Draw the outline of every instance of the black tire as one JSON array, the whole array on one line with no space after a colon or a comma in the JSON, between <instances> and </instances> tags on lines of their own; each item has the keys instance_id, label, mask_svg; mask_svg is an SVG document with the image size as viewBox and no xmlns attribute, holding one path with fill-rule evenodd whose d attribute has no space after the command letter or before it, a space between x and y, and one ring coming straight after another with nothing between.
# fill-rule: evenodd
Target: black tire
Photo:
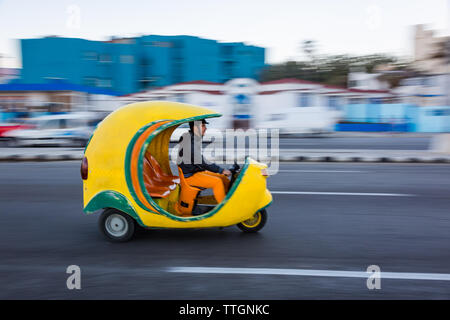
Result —
<instances>
[{"instance_id":1,"label":"black tire","mask_svg":"<svg viewBox=\"0 0 450 320\"><path fill-rule=\"evenodd\" d=\"M265 209L263 209L255 213L254 217L254 218L249 219L241 223L237 224L237 227L242 231L246 233L255 233L262 229L265 225L267 220L267 213ZM252 222L250 221L254 219L255 219L257 220L254 225L249 225L248 222ZM259 217L255 217L257 215L261 216Z\"/></svg>"},{"instance_id":2,"label":"black tire","mask_svg":"<svg viewBox=\"0 0 450 320\"><path fill-rule=\"evenodd\" d=\"M99 218L99 226L100 230L107 240L114 242L126 242L132 239L135 233L136 229L135 220L127 214L113 208L106 208Z\"/></svg>"}]
</instances>

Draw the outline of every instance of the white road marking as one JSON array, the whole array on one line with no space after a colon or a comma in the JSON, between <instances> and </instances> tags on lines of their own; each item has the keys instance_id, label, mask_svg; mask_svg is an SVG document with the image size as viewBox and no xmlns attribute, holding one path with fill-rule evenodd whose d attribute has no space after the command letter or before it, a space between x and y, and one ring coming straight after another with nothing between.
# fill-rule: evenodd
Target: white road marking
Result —
<instances>
[{"instance_id":1,"label":"white road marking","mask_svg":"<svg viewBox=\"0 0 450 320\"><path fill-rule=\"evenodd\" d=\"M385 193L365 193L343 192L319 192L299 191L269 191L273 194L278 194L299 195L327 195L348 196L365 196L398 197L413 197L417 195L409 194Z\"/></svg>"},{"instance_id":2,"label":"white road marking","mask_svg":"<svg viewBox=\"0 0 450 320\"><path fill-rule=\"evenodd\" d=\"M373 273L368 273L364 271L338 271L330 270L286 269L262 268L233 268L211 267L171 267L165 270L168 272L181 273L193 273L216 274L243 274L266 275L280 275L303 276L334 277L368 278ZM386 272L380 271L380 279L395 279L418 280L431 280L450 281L450 274L434 273L420 273L398 272Z\"/></svg>"},{"instance_id":3,"label":"white road marking","mask_svg":"<svg viewBox=\"0 0 450 320\"><path fill-rule=\"evenodd\" d=\"M277 171L280 172L291 172L296 173L294 172L305 173L364 173L368 171L354 170L313 170L289 169L283 170L285 169L281 169Z\"/></svg>"}]
</instances>

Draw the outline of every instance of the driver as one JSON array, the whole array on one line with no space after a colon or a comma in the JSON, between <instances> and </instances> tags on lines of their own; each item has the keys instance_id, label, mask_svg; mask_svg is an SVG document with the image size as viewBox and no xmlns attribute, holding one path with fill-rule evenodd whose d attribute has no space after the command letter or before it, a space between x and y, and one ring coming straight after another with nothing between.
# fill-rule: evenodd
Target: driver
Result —
<instances>
[{"instance_id":1,"label":"driver","mask_svg":"<svg viewBox=\"0 0 450 320\"><path fill-rule=\"evenodd\" d=\"M213 163L206 162L202 154L202 139L206 131L206 126L207 122L203 118L202 122L198 121L188 123L190 128L189 133L183 134L181 142L185 139L190 139L190 157L186 155L187 158L183 158L183 149L188 149L187 141L180 143L181 146L179 154L181 161L179 165L188 184L194 187L199 187L213 190L215 200L219 203L223 201L228 190L229 189L230 181L227 177L231 176L231 171L223 168Z\"/></svg>"}]
</instances>

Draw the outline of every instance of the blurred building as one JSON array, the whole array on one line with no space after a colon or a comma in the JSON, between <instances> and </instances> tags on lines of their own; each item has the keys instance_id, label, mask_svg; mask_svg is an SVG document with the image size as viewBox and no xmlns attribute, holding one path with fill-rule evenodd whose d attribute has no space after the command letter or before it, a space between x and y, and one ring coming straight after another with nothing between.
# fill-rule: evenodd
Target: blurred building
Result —
<instances>
[{"instance_id":1,"label":"blurred building","mask_svg":"<svg viewBox=\"0 0 450 320\"><path fill-rule=\"evenodd\" d=\"M410 66L411 71L405 79L401 80L398 86L392 90L400 102L408 104L412 104L421 107L443 107L450 106L450 37L441 36L437 36L435 31L426 29L424 25L416 25L414 28L414 58Z\"/></svg>"},{"instance_id":2,"label":"blurred building","mask_svg":"<svg viewBox=\"0 0 450 320\"><path fill-rule=\"evenodd\" d=\"M15 79L19 78L20 74L20 69L14 68L0 68L0 84L8 83L9 82Z\"/></svg>"},{"instance_id":3,"label":"blurred building","mask_svg":"<svg viewBox=\"0 0 450 320\"><path fill-rule=\"evenodd\" d=\"M52 37L21 40L22 60L23 69L21 79L21 83L46 83L50 81L61 80L68 83L110 89L125 94L186 81L201 80L219 82L224 82L236 77L245 77L257 79L265 64L265 49L240 43L221 43L217 41L190 36L167 36L149 35L132 38L113 38L109 41L92 41L83 39Z\"/></svg>"},{"instance_id":4,"label":"blurred building","mask_svg":"<svg viewBox=\"0 0 450 320\"><path fill-rule=\"evenodd\" d=\"M426 29L424 25L415 25L414 50L414 59L412 67L419 74L413 78L409 79L402 84L405 87L399 91L403 96L405 92L416 98L414 102L421 106L450 106L450 36L437 36L435 31Z\"/></svg>"},{"instance_id":5,"label":"blurred building","mask_svg":"<svg viewBox=\"0 0 450 320\"><path fill-rule=\"evenodd\" d=\"M2 116L0 119L13 117L17 114L27 114L32 112L45 113L79 111L111 111L118 107L117 93L107 89L96 88L64 83L27 84L13 83L7 84L0 84L0 113Z\"/></svg>"},{"instance_id":6,"label":"blurred building","mask_svg":"<svg viewBox=\"0 0 450 320\"><path fill-rule=\"evenodd\" d=\"M436 36L434 31L426 29L424 25L415 25L414 46L414 57L413 68L417 71L424 74L439 74L450 73L450 36Z\"/></svg>"},{"instance_id":7,"label":"blurred building","mask_svg":"<svg viewBox=\"0 0 450 320\"><path fill-rule=\"evenodd\" d=\"M366 90L389 90L391 85L386 81L381 79L382 73L377 73L355 72L350 72L348 75L348 88Z\"/></svg>"},{"instance_id":8,"label":"blurred building","mask_svg":"<svg viewBox=\"0 0 450 320\"><path fill-rule=\"evenodd\" d=\"M399 86L393 89L392 91L398 98L398 100L404 103L413 104L423 107L428 106L443 106L450 105L448 101L448 94L450 94L450 78L448 74L418 74L402 80Z\"/></svg>"},{"instance_id":9,"label":"blurred building","mask_svg":"<svg viewBox=\"0 0 450 320\"><path fill-rule=\"evenodd\" d=\"M424 25L416 25L414 29L414 58L407 70L395 70L395 66L377 67L375 72L371 74L359 72L350 73L348 85L351 88L369 90L389 89L389 84L384 80L398 78L398 85L389 90L392 95L390 99L383 99L383 101L371 101L364 103L349 104L344 107L344 118L348 123L342 124L342 127L346 126L356 128L355 130L361 130L371 127L381 131L385 130L427 132L450 132L450 36L437 36L435 31L426 29Z\"/></svg>"},{"instance_id":10,"label":"blurred building","mask_svg":"<svg viewBox=\"0 0 450 320\"><path fill-rule=\"evenodd\" d=\"M388 91L350 89L295 79L284 79L260 83L252 79L238 78L229 81L223 84L219 83L200 81L195 81L176 84L123 96L119 98L123 104L139 101L160 100L176 101L208 107L222 114L224 117L211 119L213 128L276 128L285 133L317 133L334 131L335 124L340 120L346 105L357 103L368 103L372 101L380 101L392 97Z\"/></svg>"}]
</instances>

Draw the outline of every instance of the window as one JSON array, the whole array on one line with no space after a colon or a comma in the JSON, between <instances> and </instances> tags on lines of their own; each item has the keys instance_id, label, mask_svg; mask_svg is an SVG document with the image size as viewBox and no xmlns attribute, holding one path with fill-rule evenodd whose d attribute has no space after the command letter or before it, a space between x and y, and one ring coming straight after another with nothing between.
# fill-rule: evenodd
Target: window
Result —
<instances>
[{"instance_id":1,"label":"window","mask_svg":"<svg viewBox=\"0 0 450 320\"><path fill-rule=\"evenodd\" d=\"M37 121L36 122L36 127L41 130L56 129L60 128L61 127L60 120L58 119L51 119L53 120Z\"/></svg>"},{"instance_id":2,"label":"window","mask_svg":"<svg viewBox=\"0 0 450 320\"><path fill-rule=\"evenodd\" d=\"M420 78L408 78L410 79L406 79L402 80L402 84L406 86L414 86L419 85L421 81Z\"/></svg>"},{"instance_id":3,"label":"window","mask_svg":"<svg viewBox=\"0 0 450 320\"><path fill-rule=\"evenodd\" d=\"M104 63L111 63L112 61L111 56L108 54L103 54L99 56L99 62Z\"/></svg>"},{"instance_id":4,"label":"window","mask_svg":"<svg viewBox=\"0 0 450 320\"><path fill-rule=\"evenodd\" d=\"M309 93L301 93L300 96L300 107L309 107L311 104L311 94Z\"/></svg>"},{"instance_id":5,"label":"window","mask_svg":"<svg viewBox=\"0 0 450 320\"><path fill-rule=\"evenodd\" d=\"M83 58L84 60L93 61L97 61L98 59L98 54L96 52L92 52L90 51L88 52L84 52L83 54Z\"/></svg>"},{"instance_id":6,"label":"window","mask_svg":"<svg viewBox=\"0 0 450 320\"><path fill-rule=\"evenodd\" d=\"M92 87L97 86L98 82L97 84L97 79L94 77L85 77L83 80L83 84L86 86L90 86Z\"/></svg>"},{"instance_id":7,"label":"window","mask_svg":"<svg viewBox=\"0 0 450 320\"><path fill-rule=\"evenodd\" d=\"M369 104L381 104L382 102L383 101L379 98L369 98Z\"/></svg>"},{"instance_id":8,"label":"window","mask_svg":"<svg viewBox=\"0 0 450 320\"><path fill-rule=\"evenodd\" d=\"M422 79L422 84L423 86L427 86L430 87L435 85L435 78L431 77L426 77Z\"/></svg>"},{"instance_id":9,"label":"window","mask_svg":"<svg viewBox=\"0 0 450 320\"><path fill-rule=\"evenodd\" d=\"M357 98L349 98L348 101L349 104L359 104L359 99Z\"/></svg>"},{"instance_id":10,"label":"window","mask_svg":"<svg viewBox=\"0 0 450 320\"><path fill-rule=\"evenodd\" d=\"M99 87L108 87L106 88L112 87L112 80L110 79L101 79L97 82L99 83Z\"/></svg>"},{"instance_id":11,"label":"window","mask_svg":"<svg viewBox=\"0 0 450 320\"><path fill-rule=\"evenodd\" d=\"M270 114L267 116L267 120L270 121L278 121L285 120L286 118L286 114L285 114L279 113L281 114Z\"/></svg>"},{"instance_id":12,"label":"window","mask_svg":"<svg viewBox=\"0 0 450 320\"><path fill-rule=\"evenodd\" d=\"M222 46L222 49L221 47L222 54L227 55L227 56L232 55L233 51L233 47L231 46Z\"/></svg>"},{"instance_id":13,"label":"window","mask_svg":"<svg viewBox=\"0 0 450 320\"><path fill-rule=\"evenodd\" d=\"M176 96L176 100L177 102L181 102L181 103L185 102L185 95L183 94L177 94Z\"/></svg>"},{"instance_id":14,"label":"window","mask_svg":"<svg viewBox=\"0 0 450 320\"><path fill-rule=\"evenodd\" d=\"M328 99L328 107L334 109L338 109L339 107L339 98L335 96L329 96Z\"/></svg>"},{"instance_id":15,"label":"window","mask_svg":"<svg viewBox=\"0 0 450 320\"><path fill-rule=\"evenodd\" d=\"M148 43L153 47L158 47L169 48L173 47L173 46L172 42L166 41L152 41Z\"/></svg>"},{"instance_id":16,"label":"window","mask_svg":"<svg viewBox=\"0 0 450 320\"><path fill-rule=\"evenodd\" d=\"M120 62L124 64L133 64L134 62L134 57L131 55L121 55L120 58Z\"/></svg>"},{"instance_id":17,"label":"window","mask_svg":"<svg viewBox=\"0 0 450 320\"><path fill-rule=\"evenodd\" d=\"M358 83L357 82L356 80L349 80L349 87L352 88L352 87L356 87Z\"/></svg>"},{"instance_id":18,"label":"window","mask_svg":"<svg viewBox=\"0 0 450 320\"><path fill-rule=\"evenodd\" d=\"M449 116L450 114L450 110L442 109L437 109L435 110L431 110L427 111L427 115L432 116Z\"/></svg>"},{"instance_id":19,"label":"window","mask_svg":"<svg viewBox=\"0 0 450 320\"><path fill-rule=\"evenodd\" d=\"M80 119L69 119L64 121L66 121L66 127L69 128L74 128L85 127L86 125L86 120Z\"/></svg>"}]
</instances>

